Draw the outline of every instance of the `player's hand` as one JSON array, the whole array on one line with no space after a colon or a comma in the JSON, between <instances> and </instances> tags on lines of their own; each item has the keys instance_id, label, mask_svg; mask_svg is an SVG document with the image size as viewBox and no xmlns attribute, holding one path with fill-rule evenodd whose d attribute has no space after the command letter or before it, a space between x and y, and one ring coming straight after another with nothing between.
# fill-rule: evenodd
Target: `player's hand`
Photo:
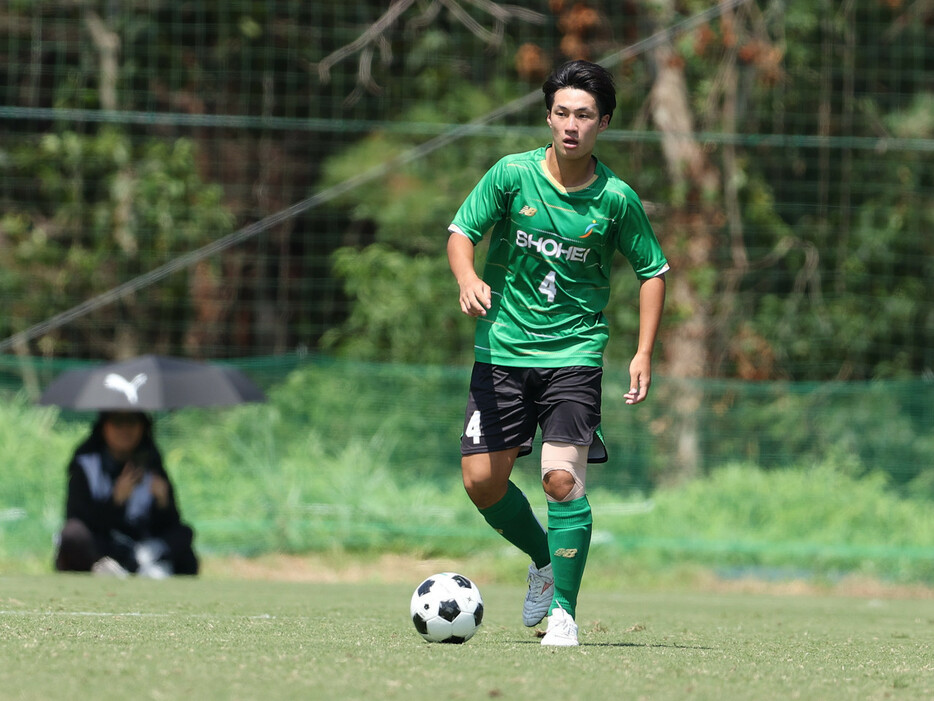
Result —
<instances>
[{"instance_id":1,"label":"player's hand","mask_svg":"<svg viewBox=\"0 0 934 701\"><path fill-rule=\"evenodd\" d=\"M470 316L474 317L486 315L487 310L491 309L491 288L479 277L474 276L463 282L459 282L460 293L459 298L460 305L462 312Z\"/></svg>"},{"instance_id":2,"label":"player's hand","mask_svg":"<svg viewBox=\"0 0 934 701\"><path fill-rule=\"evenodd\" d=\"M142 468L135 466L132 462L128 462L118 476L114 483L113 494L113 500L119 506L124 505L137 485L144 479L145 472Z\"/></svg>"},{"instance_id":3,"label":"player's hand","mask_svg":"<svg viewBox=\"0 0 934 701\"><path fill-rule=\"evenodd\" d=\"M642 354L637 354L630 363L630 390L624 395L625 403L628 405L638 404L646 399L651 382L651 361L650 356Z\"/></svg>"}]
</instances>

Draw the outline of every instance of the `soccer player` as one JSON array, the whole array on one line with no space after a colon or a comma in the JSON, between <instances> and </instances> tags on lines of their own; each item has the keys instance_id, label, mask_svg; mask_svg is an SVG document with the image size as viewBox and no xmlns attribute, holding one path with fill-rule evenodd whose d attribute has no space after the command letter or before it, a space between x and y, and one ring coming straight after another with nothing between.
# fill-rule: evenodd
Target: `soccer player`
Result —
<instances>
[{"instance_id":1,"label":"soccer player","mask_svg":"<svg viewBox=\"0 0 934 701\"><path fill-rule=\"evenodd\" d=\"M459 287L460 310L476 319L475 354L461 444L463 480L467 493L490 526L531 557L523 615L525 626L533 627L549 616L542 645L577 646L576 606L591 537L593 515L586 494L586 465L608 460L600 431L603 355L609 331L603 311L608 302L611 265L616 250L625 255L640 282L638 346L630 365L630 389L625 395L626 404L638 404L646 398L651 380L651 359L664 303L666 260L636 193L592 155L598 135L607 128L617 102L612 76L598 64L574 60L561 66L542 84L552 140L548 146L502 158L482 178L463 203L449 227L448 259ZM529 453L538 426L542 429L541 469L548 514L547 533L535 517L525 494L509 479L516 459ZM491 236L483 278L474 271L474 247L488 231Z\"/></svg>"}]
</instances>

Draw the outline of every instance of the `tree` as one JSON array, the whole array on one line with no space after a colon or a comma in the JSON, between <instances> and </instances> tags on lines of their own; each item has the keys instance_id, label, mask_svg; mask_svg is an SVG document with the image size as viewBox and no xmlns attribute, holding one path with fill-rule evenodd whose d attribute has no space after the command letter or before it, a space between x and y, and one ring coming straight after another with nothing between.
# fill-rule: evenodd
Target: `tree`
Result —
<instances>
[{"instance_id":1,"label":"tree","mask_svg":"<svg viewBox=\"0 0 934 701\"><path fill-rule=\"evenodd\" d=\"M799 0L654 1L540 0L517 7L483 0L239 3L111 3L9 3L0 10L1 161L11 174L11 152L42 134L100 139L107 124L119 124L135 158L156 140L170 146L186 135L201 182L223 186L223 204L242 226L281 211L323 186L337 183L484 114L493 114L518 95L534 94L546 72L565 58L612 59L620 103L599 155L641 194L673 263L658 371L662 376L808 380L916 377L931 368L931 212L930 125L930 2L874 0L816 4ZM385 178L344 194L340 201L288 219L197 274L196 288L225 303L177 313L216 319L225 334L213 349L238 355L277 352L302 344L365 357L462 362L454 335L437 344L433 326L468 340L470 327L440 311L451 292L442 264L444 228L473 181L502 153L538 143L543 134L540 103L535 100ZM29 170L30 184L3 179L2 195L22 217L58 218L47 198L30 204L39 172ZM630 283L622 266L609 313L616 339L633 330ZM407 304L439 314L412 330L427 337L406 343L385 323ZM4 273L9 299L28 298L27 277ZM84 111L77 122L56 121L53 110ZM16 227L42 230L38 218ZM626 354L611 343L609 361Z\"/></svg>"},{"instance_id":2,"label":"tree","mask_svg":"<svg viewBox=\"0 0 934 701\"><path fill-rule=\"evenodd\" d=\"M601 156L643 195L672 264L659 372L668 379L677 419L661 429L673 451L667 477L678 480L700 471L698 410L704 400L696 380L713 375L749 379L863 378L918 373L930 366L931 318L930 242L922 235L931 210L930 171L922 166L922 154L886 158L880 172L878 154L846 146L846 140L862 134L855 108L878 110L874 128L908 140L930 138L924 98L907 107L870 82L873 51L856 51L855 47L885 47L896 34L906 40L905 55L924 43L921 33L894 10L870 6L869 0L816 14L810 3L741 3L681 34L663 34L681 12L701 14L710 7L702 2L626 3L626 21L601 16L594 3L553 3L558 27L579 29L595 18L622 37L635 25L653 27L661 39L619 66L621 119L634 115L633 131L646 134L626 150L602 149ZM451 151L399 174L388 191L401 197L386 199L369 189L348 196L351 218L370 221L376 242L373 249L342 250L338 268L351 290L376 289L352 326L327 336L335 349L357 355L415 360L388 333L366 344L360 340L393 305L393 284L377 285L382 273L371 262L402 256L384 269L396 280L407 279L403 261L416 240L418 256L439 256L442 238L393 234L413 215L417 232L441 232L465 192L483 171L470 142L453 145ZM475 100L478 112L493 107L476 98L467 75L452 75L442 95L427 94L400 119L436 111L455 121L451 105ZM608 312L615 331L633 331L635 318L624 281ZM414 352L430 346L433 356L457 360L448 330L457 328L466 347L469 330L448 322L443 344L404 342ZM596 37L565 36L563 58L593 56ZM522 89L518 72L511 83L493 72L486 77L486 92L505 102L508 92ZM440 276L436 283L422 282L426 301L444 299L443 265L411 264ZM356 163L378 160L380 149L392 149L393 137L383 135L367 140L373 151L358 151ZM785 120L792 110L807 116L802 138L787 136ZM882 181L883 186L875 196L861 197L858 183ZM774 148L756 142L771 133L787 144ZM467 177L457 193L448 162ZM417 206L417 194L430 190L433 204ZM870 311L861 292L869 290L879 311ZM513 70L508 53L500 59L507 76ZM411 328L414 334L432 333L429 324ZM489 138L483 144L490 152L502 145ZM535 115L521 114L521 123L536 124ZM905 349L891 354L897 339L905 339ZM816 148L806 144L809 133L819 137ZM406 65L403 72L418 75L420 66ZM834 63L839 52L845 58L841 69ZM802 172L809 174L809 184L801 188Z\"/></svg>"},{"instance_id":3,"label":"tree","mask_svg":"<svg viewBox=\"0 0 934 701\"><path fill-rule=\"evenodd\" d=\"M6 336L21 331L28 320L49 317L70 307L73 299L90 299L120 284L128 277L142 273L232 230L233 219L223 206L221 188L202 183L196 171L194 145L183 138L172 143L152 139L137 146L122 132L107 128L94 137L70 132L46 135L37 148L29 142L12 149L0 168L0 175L6 182L21 183L3 198L0 219L0 294L10 301L0 323L0 334ZM79 346L100 357L129 357L144 352L160 352L188 344L193 355L198 355L212 305L222 303L214 288L204 282L220 274L213 263L187 275L177 275L161 286L132 294L94 316L84 317L42 338L41 351L50 354L67 354L71 346ZM165 317L178 320L172 327L159 323Z\"/></svg>"}]
</instances>

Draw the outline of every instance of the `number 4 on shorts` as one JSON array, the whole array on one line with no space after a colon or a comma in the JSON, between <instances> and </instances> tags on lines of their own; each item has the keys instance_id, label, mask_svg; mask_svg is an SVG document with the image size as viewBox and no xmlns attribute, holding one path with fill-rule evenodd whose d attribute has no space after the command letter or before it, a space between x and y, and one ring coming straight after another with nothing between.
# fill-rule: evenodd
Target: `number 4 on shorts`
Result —
<instances>
[{"instance_id":1,"label":"number 4 on shorts","mask_svg":"<svg viewBox=\"0 0 934 701\"><path fill-rule=\"evenodd\" d=\"M478 410L473 413L468 422L465 431L465 436L473 439L473 444L479 444L481 434L482 436L480 417L480 411Z\"/></svg>"}]
</instances>

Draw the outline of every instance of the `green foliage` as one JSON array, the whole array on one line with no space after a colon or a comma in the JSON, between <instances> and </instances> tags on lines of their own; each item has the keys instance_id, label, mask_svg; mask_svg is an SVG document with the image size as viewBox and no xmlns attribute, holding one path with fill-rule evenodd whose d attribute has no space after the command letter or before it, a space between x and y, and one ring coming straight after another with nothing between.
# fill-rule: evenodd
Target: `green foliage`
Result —
<instances>
[{"instance_id":1,"label":"green foliage","mask_svg":"<svg viewBox=\"0 0 934 701\"><path fill-rule=\"evenodd\" d=\"M285 382L271 391L269 404L238 407L225 411L184 411L166 417L160 426L160 444L181 490L182 510L197 525L203 546L211 551L260 553L275 550L291 552L324 549L337 545L352 549L416 547L434 555L442 545L421 540L426 533L444 533L445 546L457 551L478 537L476 529L461 527L477 520L476 511L464 500L459 481L458 424L450 418L463 412L461 392L451 393L450 387L463 388L466 379L461 373L425 366L415 373L391 365L339 364L324 359L292 373Z\"/></svg>"},{"instance_id":2,"label":"green foliage","mask_svg":"<svg viewBox=\"0 0 934 701\"><path fill-rule=\"evenodd\" d=\"M467 192L495 161L507 152L537 146L538 140L509 137L476 149L473 138L408 164L340 198L338 205L348 208L352 227L373 226L375 242L364 247L343 247L333 254L333 272L344 281L345 291L354 302L347 321L322 336L322 347L350 358L415 363L460 363L471 356L473 326L458 310L456 285L448 268L445 252L447 227ZM388 132L376 132L327 161L324 166L324 187L335 185L362 172L392 161L418 145L414 140ZM400 120L428 122L453 116L464 122L489 110L512 86L502 83L486 91L463 81L450 85L438 101L450 105L450 110L440 111L437 103L417 105ZM482 268L482 247L476 263Z\"/></svg>"},{"instance_id":3,"label":"green foliage","mask_svg":"<svg viewBox=\"0 0 934 701\"><path fill-rule=\"evenodd\" d=\"M9 313L0 318L0 336L20 331L24 320L46 318L65 309L76 299L89 299L224 234L230 231L234 222L222 204L221 188L202 183L196 171L194 144L188 140L135 142L124 133L107 128L92 137L68 131L45 134L37 144L27 142L14 146L0 164L0 176L20 185L4 200L0 226L6 240L0 251L0 266L4 271L0 290L10 299ZM172 317L190 293L184 276L174 276L165 284L124 301L108 314L112 325L109 334L100 331L101 320L78 319L58 340L66 351L69 338L99 337L91 343L103 353L112 348L121 330L136 334L163 317ZM171 333L180 335L185 326L163 330L164 338L150 337L151 343L165 342ZM31 197L18 196L30 190Z\"/></svg>"},{"instance_id":4,"label":"green foliage","mask_svg":"<svg viewBox=\"0 0 934 701\"><path fill-rule=\"evenodd\" d=\"M746 3L672 38L670 66L683 70L688 104L684 113L657 83L661 53L642 42L656 32L716 8L709 1L630 2L622 13L609 4L531 3L546 21L509 20L494 44L478 36L499 29L484 3L466 3L459 13L441 3L413 3L379 39L358 53L356 41L387 9L386 2L158 3L41 3L9 2L0 25L0 81L5 129L0 137L0 292L10 313L0 318L0 337L17 331L230 230L230 210L245 224L278 212L323 186L343 183L453 128L539 90L536 70L519 70L520 46L542 59L542 71L564 61L572 43L597 60L632 47L626 60L613 65L619 105L597 154L641 195L674 263L671 276L688 288L670 306L662 327L662 342L698 322L709 376L809 380L919 377L932 367L932 226L930 21L926 4L864 0L844 4L798 0ZM386 319L402 310L455 305L443 263L445 228L470 187L500 155L540 145L547 135L538 98L528 108L496 120L484 134L463 137L286 224L208 271L228 295L213 350L217 355L262 353L303 345L367 359L402 358L418 363L444 333L437 362L460 362L471 334L467 325L413 327L414 340L387 333ZM76 321L41 350L84 357L112 357L120 334L178 352L198 300L185 299L186 281L180 274L88 323ZM693 129L699 162L679 165L663 142L658 109ZM614 296L610 314L614 337L634 330L629 289ZM402 285L359 277L392 274L420 282ZM350 51L322 74L323 61L344 46ZM352 294L371 285L377 300L358 301Z\"/></svg>"},{"instance_id":5,"label":"green foliage","mask_svg":"<svg viewBox=\"0 0 934 701\"><path fill-rule=\"evenodd\" d=\"M52 537L62 525L65 502L66 470L69 458L82 435L80 427L61 422L56 409L40 409L30 405L24 395L7 396L0 406L0 452L7 456L0 478L0 562L41 556L49 566L52 561Z\"/></svg>"},{"instance_id":6,"label":"green foliage","mask_svg":"<svg viewBox=\"0 0 934 701\"><path fill-rule=\"evenodd\" d=\"M763 571L806 571L812 575L835 576L846 571L894 580L931 579L934 575L930 543L934 542L934 522L929 499L900 498L887 488L887 478L879 472L856 479L828 463L766 472L750 464L732 464L713 471L709 477L675 489L660 489L652 496L652 508L639 517L614 518L603 527L616 533L623 547L647 548L668 562L690 562Z\"/></svg>"},{"instance_id":7,"label":"green foliage","mask_svg":"<svg viewBox=\"0 0 934 701\"><path fill-rule=\"evenodd\" d=\"M779 90L763 69L769 57L753 39L734 26L740 59L737 109L742 110L742 133L769 133L777 108L787 115L834 115L826 134L838 140L838 145L810 146L789 140L776 160L768 147L748 149L740 164L743 237L755 266L738 297L744 311L726 322L734 333L747 322L775 357L782 374L797 379L906 378L930 368L931 312L932 279L929 273L934 250L927 235L932 220L931 171L923 151L857 147L854 138L930 139L930 97L918 71L903 70L901 76L913 86L904 94L878 89L871 82L881 56L904 68L910 65L911 46L925 31L918 23L903 24L894 7L861 2L822 16L809 2L769 3L765 15L771 33L783 37L781 71L796 78L794 91ZM710 63L699 60L690 64L700 77L710 76ZM820 188L802 186L802 182L821 182ZM842 75L857 76L852 82L841 81ZM886 36L900 36L895 47ZM801 132L785 125L786 133ZM721 60L716 53L705 59Z\"/></svg>"},{"instance_id":8,"label":"green foliage","mask_svg":"<svg viewBox=\"0 0 934 701\"><path fill-rule=\"evenodd\" d=\"M850 572L903 581L934 581L934 526L930 506L934 476L934 439L924 417L930 409L929 395L882 383L856 396L819 387L751 391L745 384L705 385L698 417L708 475L677 486L654 484L653 475L671 452L657 437L673 416L660 396L636 409L621 402L625 378L613 372L607 383L604 422L611 462L588 470L588 489L595 511L595 551L625 558L644 570L682 565L770 573L804 573L828 577ZM184 410L157 417L156 437L176 486L182 515L196 527L198 548L207 555L324 552L415 552L427 557L498 553L504 545L471 505L461 486L458 446L469 369L349 362L314 357L269 390L270 402L218 410ZM90 417L36 408L21 395L0 403L0 449L8 459L0 477L0 562L51 562L52 537L61 524L67 459L88 430ZM546 519L536 454L517 463L512 479L529 495L539 518ZM655 393L681 390L661 379Z\"/></svg>"},{"instance_id":9,"label":"green foliage","mask_svg":"<svg viewBox=\"0 0 934 701\"><path fill-rule=\"evenodd\" d=\"M411 256L382 244L374 244L361 250L346 248L338 250L334 256L334 272L346 280L346 290L356 301L349 318L341 326L327 332L320 342L323 348L339 348L342 353L354 358L380 358L386 361L432 363L442 363L458 358L468 362L472 353L472 343L468 342L474 326L456 305L456 286L444 259L424 254ZM424 341L429 338L435 338L431 344Z\"/></svg>"},{"instance_id":10,"label":"green foliage","mask_svg":"<svg viewBox=\"0 0 934 701\"><path fill-rule=\"evenodd\" d=\"M839 145L814 147L798 141L777 147L740 143L727 171L725 145L715 140L703 145L712 168L722 169L736 187L739 220L728 222L751 266L737 272L725 254L696 259L691 227L680 226L697 196L690 183L669 178L662 153L648 137L619 149L607 138L597 154L651 203L663 203L652 216L677 264L671 275L680 275L714 320L708 334L710 355L718 359L714 372L743 377L743 367L754 366L759 376L801 379L911 377L929 366L932 322L926 300L931 297L931 242L922 234L931 226L930 169L921 165L925 150L888 153ZM897 50L909 66L909 45L921 39L917 28L901 26L888 10L858 5L824 16L803 0L739 14L728 23L712 23L677 38L677 54L683 59L697 128L741 136L815 132L814 115L825 114L849 127L833 134L841 139L877 135L880 124L902 139L930 139L929 98L917 92L909 103L868 83L881 53L890 51L880 27L897 28L906 43ZM464 140L389 175L376 186L356 190L343 198L354 228L371 227L375 241L403 253L392 274L414 279L428 265L415 254L438 257L438 281L426 287L434 300L444 300L443 229L464 196L495 157L527 146L488 139L481 150ZM413 41L405 58L415 89L397 121L407 123L463 123L524 93L524 87L491 71L478 86L444 62L434 63L428 57L443 50L447 34L434 30ZM347 326L325 336L333 350L358 358L392 357L420 361L409 348L433 344L439 335L429 324L412 331L420 340L388 336L378 319L389 318L410 300L408 287L354 279L381 273L367 262L390 255L390 248L372 252L340 251L336 269L350 295L370 284L380 289L379 299L356 303ZM376 164L411 147L412 141L392 130L376 134L328 160L326 185L350 176L362 164ZM645 97L654 85L650 59L644 58L622 66L616 124L644 129ZM637 327L630 285L615 293L608 313L615 337L631 335ZM861 47L845 56L856 79L847 89L828 94L825 83L842 69L829 61L828 47L849 46ZM670 303L662 330L663 339L684 324L694 308ZM711 217L720 217L731 206L724 193L703 193ZM715 248L733 247L726 224L710 226ZM673 21L648 4L637 11L659 26ZM806 120L804 130L777 120L776 114ZM710 8L703 3L689 3L680 10L689 14ZM723 105L729 98L737 122L727 122ZM537 124L535 112L520 116L522 123ZM825 185L799 187L804 177ZM734 83L735 94L728 98L725 82ZM919 87L917 72L905 78Z\"/></svg>"},{"instance_id":11,"label":"green foliage","mask_svg":"<svg viewBox=\"0 0 934 701\"><path fill-rule=\"evenodd\" d=\"M857 183L873 183L853 213L846 237L823 235L815 240L804 259L787 258L786 294L778 294L780 287L761 296L755 327L783 356L783 363L798 368L797 378L818 378L826 375L826 368L837 368L841 380L855 377L897 378L910 376L930 364L929 340L934 318L930 303L934 246L924 233L934 224L934 202L924 194L932 185L930 168L922 166L923 155L899 153L854 160ZM920 95L911 111L886 115L894 131L914 130L910 138L930 138L930 123L923 115L932 98ZM817 365L813 338L832 338L834 342L822 348ZM810 221L808 226L817 234L824 228ZM822 274L831 278L826 285L821 282Z\"/></svg>"},{"instance_id":12,"label":"green foliage","mask_svg":"<svg viewBox=\"0 0 934 701\"><path fill-rule=\"evenodd\" d=\"M813 385L755 384L725 383L721 385L707 385L706 398L713 404L713 411L702 414L703 451L707 465L714 466L740 459L748 460L766 469L789 465L828 464L853 476L864 476L882 470L888 474L893 486L904 488L931 468L934 448L934 436L931 431L929 409L925 409L924 393L931 389L926 381Z\"/></svg>"}]
</instances>

